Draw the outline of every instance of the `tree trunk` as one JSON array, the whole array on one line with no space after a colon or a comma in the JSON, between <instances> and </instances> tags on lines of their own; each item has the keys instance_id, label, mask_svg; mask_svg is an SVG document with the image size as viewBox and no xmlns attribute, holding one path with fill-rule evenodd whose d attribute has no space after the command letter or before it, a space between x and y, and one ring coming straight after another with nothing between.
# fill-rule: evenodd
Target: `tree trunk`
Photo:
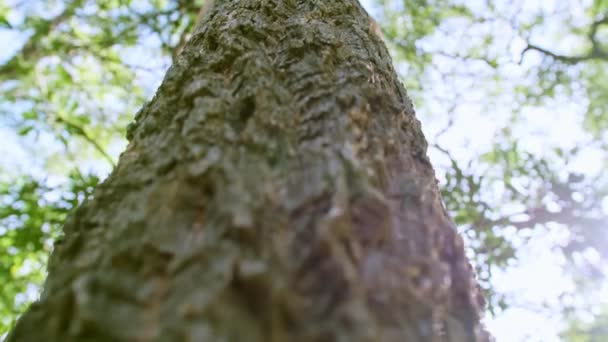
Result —
<instances>
[{"instance_id":1,"label":"tree trunk","mask_svg":"<svg viewBox=\"0 0 608 342\"><path fill-rule=\"evenodd\" d=\"M216 0L165 78L153 100L142 108L129 131L130 143L112 174L65 223L65 235L56 245L49 264L49 275L40 299L20 319L8 341L225 341L280 342L303 341L478 341L487 339L479 325L481 304L473 275L464 254L463 244L442 205L431 165L426 156L426 143L406 92L399 82L382 39L375 34L371 20L356 0Z\"/></svg>"}]
</instances>

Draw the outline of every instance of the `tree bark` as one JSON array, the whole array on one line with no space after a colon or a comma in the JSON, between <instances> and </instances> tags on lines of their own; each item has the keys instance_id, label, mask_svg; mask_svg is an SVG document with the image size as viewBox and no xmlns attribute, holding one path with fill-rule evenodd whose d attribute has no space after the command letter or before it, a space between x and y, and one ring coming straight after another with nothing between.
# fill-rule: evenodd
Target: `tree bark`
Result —
<instances>
[{"instance_id":1,"label":"tree bark","mask_svg":"<svg viewBox=\"0 0 608 342\"><path fill-rule=\"evenodd\" d=\"M49 264L49 274L40 299L24 314L7 340L12 341L345 341L479 341L487 339L479 322L483 304L460 238L442 205L431 166L426 155L426 143L408 97L398 79L383 40L374 33L371 20L356 0L216 0L165 78L153 99L141 109L128 133L130 143L112 174L65 223L63 238L57 242Z\"/></svg>"}]
</instances>

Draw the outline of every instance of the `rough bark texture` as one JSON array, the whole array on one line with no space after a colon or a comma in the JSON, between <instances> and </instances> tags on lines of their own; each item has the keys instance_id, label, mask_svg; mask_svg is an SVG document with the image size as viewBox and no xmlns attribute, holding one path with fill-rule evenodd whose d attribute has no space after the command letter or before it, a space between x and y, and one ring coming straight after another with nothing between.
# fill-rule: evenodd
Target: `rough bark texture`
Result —
<instances>
[{"instance_id":1,"label":"rough bark texture","mask_svg":"<svg viewBox=\"0 0 608 342\"><path fill-rule=\"evenodd\" d=\"M143 107L129 131L130 143L110 177L95 192L94 199L83 204L65 224L65 237L55 246L42 298L21 318L8 341L251 341L255 342L376 341L483 341L479 320L481 309L476 284L463 250L463 244L441 204L432 168L426 156L426 143L406 92L399 82L383 42L374 33L368 16L356 0L216 0L176 63L169 70L154 99Z\"/></svg>"}]
</instances>

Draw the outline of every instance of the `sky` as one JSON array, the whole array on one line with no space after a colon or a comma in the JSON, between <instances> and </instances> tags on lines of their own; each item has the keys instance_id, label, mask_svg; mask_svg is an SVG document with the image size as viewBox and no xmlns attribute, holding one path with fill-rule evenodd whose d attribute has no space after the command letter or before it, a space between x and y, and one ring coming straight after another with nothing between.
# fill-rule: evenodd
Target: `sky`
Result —
<instances>
[{"instance_id":1,"label":"sky","mask_svg":"<svg viewBox=\"0 0 608 342\"><path fill-rule=\"evenodd\" d=\"M493 284L498 291L516 299L516 304L494 317L486 317L485 321L491 333L500 341L552 342L559 341L558 333L565 327L559 316L551 314L551 305L557 306L556 297L573 286L568 277L564 276L562 265L564 261L549 248L560 239L559 234L547 235L546 231L540 229L532 233L538 235L519 250L520 264L493 275ZM482 112L483 108L472 103L461 107L458 122L442 139L442 144L449 146L463 146L452 151L456 157L465 160L471 155L471 148L488 145L492 141L501 115L489 116ZM526 113L525 132L530 132L521 139L527 148L541 152L548 141L566 146L571 143L565 139L577 139L579 133L572 127L580 127L580 115L574 104L561 104L550 111L559 111L560 122L551 122L551 130L546 129L548 113L537 112ZM30 170L43 174L45 169L32 158L31 146L26 146L9 127L0 123L0 154L2 158L1 171L16 174L23 170ZM601 172L601 151L591 149L568 167L592 173ZM5 31L0 31L0 42L9 42L0 51L0 62L13 54L22 37L12 35ZM151 74L143 72L139 73L137 82L148 85L151 93L160 82L162 75L160 62L158 73ZM446 123L431 120L425 115L421 116L424 132L429 137L434 136ZM54 144L43 136L36 146L45 146L43 153L53 152ZM432 150L430 156L434 165L441 165L445 163L444 157ZM88 166L101 174L107 174L110 170L101 163ZM373 8L373 0L361 0L372 16L377 16L378 12ZM125 55L126 60L138 60L144 52L135 50ZM608 287L601 292L600 301L608 302ZM120 153L121 147L117 146L111 153L116 156ZM546 1L543 6L552 6L556 1ZM463 144L463 137L467 137L469 141ZM475 134L470 134L473 126ZM544 132L541 136L534 132ZM608 212L608 200L606 206Z\"/></svg>"}]
</instances>

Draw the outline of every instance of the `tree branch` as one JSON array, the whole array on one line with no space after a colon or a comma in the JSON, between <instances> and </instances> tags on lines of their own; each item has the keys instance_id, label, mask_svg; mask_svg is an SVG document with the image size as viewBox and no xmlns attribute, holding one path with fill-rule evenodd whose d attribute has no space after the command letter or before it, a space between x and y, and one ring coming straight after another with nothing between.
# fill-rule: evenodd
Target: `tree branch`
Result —
<instances>
[{"instance_id":1,"label":"tree branch","mask_svg":"<svg viewBox=\"0 0 608 342\"><path fill-rule=\"evenodd\" d=\"M559 54L531 43L529 41L526 47L521 53L522 57L528 51L533 50L541 53L563 63L571 65L590 60L599 60L608 61L608 51L602 50L600 42L597 41L597 32L600 26L608 24L608 13L591 24L588 37L592 45L590 51L585 54L577 56L571 56Z\"/></svg>"},{"instance_id":2,"label":"tree branch","mask_svg":"<svg viewBox=\"0 0 608 342\"><path fill-rule=\"evenodd\" d=\"M94 139L80 126L60 116L56 116L56 121L65 124L69 129L73 130L76 134L80 136L86 141L91 144L94 148L96 150L109 162L112 167L115 167L116 165L113 159L98 142Z\"/></svg>"},{"instance_id":3,"label":"tree branch","mask_svg":"<svg viewBox=\"0 0 608 342\"><path fill-rule=\"evenodd\" d=\"M63 12L51 19L44 21L37 25L35 31L24 44L20 51L16 52L14 56L7 61L7 62L0 66L0 78L7 79L12 79L17 78L20 73L21 69L20 65L23 60L29 59L39 54L41 45L40 40L51 33L52 30L72 16L78 8L82 6L84 0L76 0L67 5Z\"/></svg>"}]
</instances>

